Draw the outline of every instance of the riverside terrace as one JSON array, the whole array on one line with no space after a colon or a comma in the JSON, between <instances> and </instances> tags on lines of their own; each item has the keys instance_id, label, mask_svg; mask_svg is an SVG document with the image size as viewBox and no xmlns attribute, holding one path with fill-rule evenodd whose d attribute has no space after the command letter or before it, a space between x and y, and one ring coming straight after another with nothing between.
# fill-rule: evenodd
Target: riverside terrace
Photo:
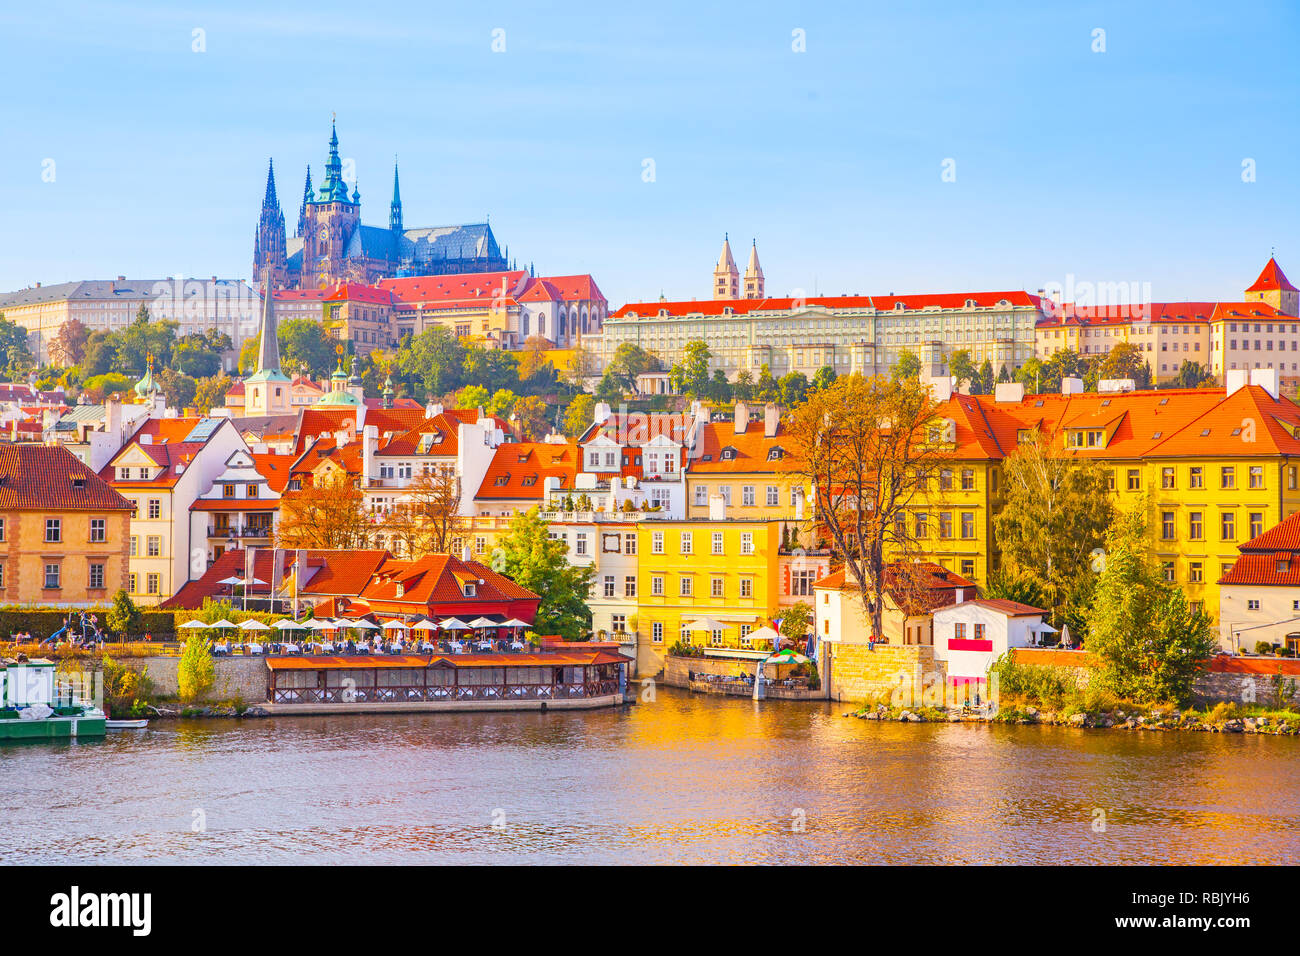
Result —
<instances>
[{"instance_id":1,"label":"riverside terrace","mask_svg":"<svg viewBox=\"0 0 1300 956\"><path fill-rule=\"evenodd\" d=\"M460 710L512 710L591 709L624 703L630 658L604 648L547 650L534 653L427 655L340 656L284 656L267 658L267 711L276 714L311 714Z\"/></svg>"}]
</instances>

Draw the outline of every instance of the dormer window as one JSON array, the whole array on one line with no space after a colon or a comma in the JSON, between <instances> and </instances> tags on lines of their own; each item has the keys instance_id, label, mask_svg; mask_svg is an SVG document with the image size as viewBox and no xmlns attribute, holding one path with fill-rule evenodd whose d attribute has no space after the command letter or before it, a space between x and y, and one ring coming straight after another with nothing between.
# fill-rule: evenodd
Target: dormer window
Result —
<instances>
[{"instance_id":1,"label":"dormer window","mask_svg":"<svg viewBox=\"0 0 1300 956\"><path fill-rule=\"evenodd\" d=\"M778 445L768 450L767 461L774 461L782 459L784 456L784 449Z\"/></svg>"},{"instance_id":2,"label":"dormer window","mask_svg":"<svg viewBox=\"0 0 1300 956\"><path fill-rule=\"evenodd\" d=\"M404 583L398 582L395 587L395 596L398 598L402 598L404 595Z\"/></svg>"},{"instance_id":3,"label":"dormer window","mask_svg":"<svg viewBox=\"0 0 1300 956\"><path fill-rule=\"evenodd\" d=\"M1276 572L1285 572L1289 570L1289 559L1283 558L1278 558L1276 564Z\"/></svg>"},{"instance_id":4,"label":"dormer window","mask_svg":"<svg viewBox=\"0 0 1300 956\"><path fill-rule=\"evenodd\" d=\"M737 456L737 450L731 447L727 447L722 450L720 456L722 460L734 460Z\"/></svg>"},{"instance_id":5,"label":"dormer window","mask_svg":"<svg viewBox=\"0 0 1300 956\"><path fill-rule=\"evenodd\" d=\"M528 475L523 478L521 483L523 487L531 487L535 485L537 481L537 475Z\"/></svg>"},{"instance_id":6,"label":"dormer window","mask_svg":"<svg viewBox=\"0 0 1300 956\"><path fill-rule=\"evenodd\" d=\"M466 597L475 597L477 585L471 582L465 582L462 587L463 595Z\"/></svg>"},{"instance_id":7,"label":"dormer window","mask_svg":"<svg viewBox=\"0 0 1300 956\"><path fill-rule=\"evenodd\" d=\"M499 476L495 479L494 484L497 487L505 487L509 481L509 474Z\"/></svg>"}]
</instances>

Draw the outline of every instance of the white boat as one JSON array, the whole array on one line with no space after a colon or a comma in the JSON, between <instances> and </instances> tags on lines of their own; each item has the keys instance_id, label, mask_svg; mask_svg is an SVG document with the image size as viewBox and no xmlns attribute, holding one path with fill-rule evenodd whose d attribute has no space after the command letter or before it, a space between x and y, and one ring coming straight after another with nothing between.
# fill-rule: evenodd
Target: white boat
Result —
<instances>
[{"instance_id":1,"label":"white boat","mask_svg":"<svg viewBox=\"0 0 1300 956\"><path fill-rule=\"evenodd\" d=\"M147 728L148 722L146 719L128 720L106 719L105 724L107 730L124 730L143 729Z\"/></svg>"}]
</instances>

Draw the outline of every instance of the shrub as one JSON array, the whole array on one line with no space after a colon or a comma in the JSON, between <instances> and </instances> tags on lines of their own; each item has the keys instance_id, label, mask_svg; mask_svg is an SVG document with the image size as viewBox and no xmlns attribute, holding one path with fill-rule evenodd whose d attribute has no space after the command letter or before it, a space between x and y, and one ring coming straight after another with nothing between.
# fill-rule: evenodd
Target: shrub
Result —
<instances>
[{"instance_id":1,"label":"shrub","mask_svg":"<svg viewBox=\"0 0 1300 956\"><path fill-rule=\"evenodd\" d=\"M1078 696L1080 692L1080 682L1078 674L1072 668L1018 664L1011 653L1007 652L997 659L990 669L990 676L996 676L999 699L1027 701L1054 708L1060 708L1068 701Z\"/></svg>"},{"instance_id":2,"label":"shrub","mask_svg":"<svg viewBox=\"0 0 1300 956\"><path fill-rule=\"evenodd\" d=\"M1257 655L1268 655L1272 653L1274 649L1274 645L1266 641L1257 641L1254 650Z\"/></svg>"},{"instance_id":3,"label":"shrub","mask_svg":"<svg viewBox=\"0 0 1300 956\"><path fill-rule=\"evenodd\" d=\"M138 716L154 694L153 681L148 677L147 669L137 670L118 663L106 654L102 662L103 689L105 710L109 716L121 718L125 715Z\"/></svg>"},{"instance_id":4,"label":"shrub","mask_svg":"<svg viewBox=\"0 0 1300 956\"><path fill-rule=\"evenodd\" d=\"M179 695L182 701L191 702L199 699L212 687L215 680L215 669L211 653L211 644L206 637L192 633L185 641L178 667L178 685Z\"/></svg>"},{"instance_id":5,"label":"shrub","mask_svg":"<svg viewBox=\"0 0 1300 956\"><path fill-rule=\"evenodd\" d=\"M112 606L104 617L109 629L119 634L139 633L142 623L142 614L124 589L119 589L114 596Z\"/></svg>"},{"instance_id":6,"label":"shrub","mask_svg":"<svg viewBox=\"0 0 1300 956\"><path fill-rule=\"evenodd\" d=\"M679 639L670 646L668 653L672 656L694 658L704 658L704 648L683 641Z\"/></svg>"}]
</instances>

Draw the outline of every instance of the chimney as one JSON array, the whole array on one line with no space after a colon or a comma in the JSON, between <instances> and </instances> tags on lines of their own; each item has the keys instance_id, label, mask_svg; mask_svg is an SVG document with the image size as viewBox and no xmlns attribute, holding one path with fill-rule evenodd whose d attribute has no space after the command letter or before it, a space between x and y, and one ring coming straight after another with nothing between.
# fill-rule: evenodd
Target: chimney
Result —
<instances>
[{"instance_id":1,"label":"chimney","mask_svg":"<svg viewBox=\"0 0 1300 956\"><path fill-rule=\"evenodd\" d=\"M472 555L470 547L466 545L462 547L461 554L461 560L464 562L468 562L472 560Z\"/></svg>"},{"instance_id":2,"label":"chimney","mask_svg":"<svg viewBox=\"0 0 1300 956\"><path fill-rule=\"evenodd\" d=\"M930 385L933 400L937 403L942 403L950 400L953 392L953 380L951 376L925 377L923 372L922 381Z\"/></svg>"},{"instance_id":3,"label":"chimney","mask_svg":"<svg viewBox=\"0 0 1300 956\"><path fill-rule=\"evenodd\" d=\"M1259 368L1250 370L1250 384L1264 389L1275 401L1279 398L1279 370L1275 368Z\"/></svg>"},{"instance_id":4,"label":"chimney","mask_svg":"<svg viewBox=\"0 0 1300 956\"><path fill-rule=\"evenodd\" d=\"M115 443L122 440L121 430L122 420L122 410L120 404L111 396L104 401L104 410L105 432L110 435Z\"/></svg>"},{"instance_id":5,"label":"chimney","mask_svg":"<svg viewBox=\"0 0 1300 956\"><path fill-rule=\"evenodd\" d=\"M1061 379L1061 395L1067 395L1082 394L1084 391L1084 383L1082 378L1068 376Z\"/></svg>"},{"instance_id":6,"label":"chimney","mask_svg":"<svg viewBox=\"0 0 1300 956\"><path fill-rule=\"evenodd\" d=\"M774 403L766 403L764 411L764 436L768 438L775 437L778 431L780 422L780 407Z\"/></svg>"},{"instance_id":7,"label":"chimney","mask_svg":"<svg viewBox=\"0 0 1300 956\"><path fill-rule=\"evenodd\" d=\"M744 434L748 425L749 411L747 404L742 401L735 402L734 417L734 430L735 434Z\"/></svg>"},{"instance_id":8,"label":"chimney","mask_svg":"<svg viewBox=\"0 0 1300 956\"><path fill-rule=\"evenodd\" d=\"M612 412L611 406L606 402L597 402L594 408L593 421L594 425L601 425L611 416Z\"/></svg>"},{"instance_id":9,"label":"chimney","mask_svg":"<svg viewBox=\"0 0 1300 956\"><path fill-rule=\"evenodd\" d=\"M375 476L375 454L377 450L378 434L378 428L374 425L366 425L363 430L362 481L364 487L369 487Z\"/></svg>"},{"instance_id":10,"label":"chimney","mask_svg":"<svg viewBox=\"0 0 1300 956\"><path fill-rule=\"evenodd\" d=\"M1246 386L1249 382L1249 371L1242 369L1230 369L1225 372L1225 380L1226 392L1225 397L1233 394L1238 390Z\"/></svg>"},{"instance_id":11,"label":"chimney","mask_svg":"<svg viewBox=\"0 0 1300 956\"><path fill-rule=\"evenodd\" d=\"M1024 387L1023 383L999 383L995 385L995 394L994 398L996 403L1020 403L1024 397Z\"/></svg>"}]
</instances>

